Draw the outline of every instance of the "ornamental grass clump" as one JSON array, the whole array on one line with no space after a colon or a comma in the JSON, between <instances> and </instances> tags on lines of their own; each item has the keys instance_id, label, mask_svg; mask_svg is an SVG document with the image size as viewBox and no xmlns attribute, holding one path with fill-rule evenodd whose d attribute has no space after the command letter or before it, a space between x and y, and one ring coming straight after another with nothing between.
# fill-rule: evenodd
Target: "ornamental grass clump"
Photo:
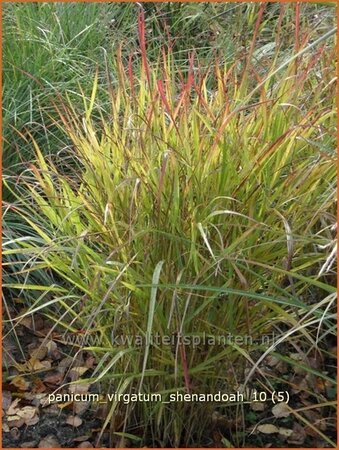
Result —
<instances>
[{"instance_id":1,"label":"ornamental grass clump","mask_svg":"<svg viewBox=\"0 0 339 450\"><path fill-rule=\"evenodd\" d=\"M126 64L118 53L116 64L118 75L115 83L107 72L112 114L94 113L98 80L96 76L89 99L83 92L84 114L67 99L56 100L60 128L71 142L68 154L45 156L32 137L36 158L19 180L19 190L13 190L18 200L11 213L25 223L31 235L15 242L15 246L4 252L5 258L27 258L18 276L6 286L26 292L27 314L44 313L65 331L85 330L85 350L95 353L98 363L88 381L100 385L103 393L160 393L164 402L110 402L104 427L110 426L112 438L127 437L138 445L173 446L206 445L216 409L241 427L245 406L208 403L165 403L171 393L199 393L234 392L260 384L271 390L272 378L261 370L262 357L271 352L292 366L295 362L284 353L291 340L300 339L307 348L326 348L326 341L333 331L334 282L329 269L319 273L327 260L332 239L331 228L335 219L335 166L334 49L327 44L330 33L287 57L276 48L271 58L256 71L253 54L233 63L211 64L211 68L203 71L193 53L188 56L186 67L177 67L170 51L161 51L156 65L147 61L142 14L139 20L140 60L130 59ZM48 273L52 284L31 282L36 271ZM245 433L232 435L234 446L245 444ZM318 402L318 394L311 392L311 401Z\"/></svg>"}]
</instances>

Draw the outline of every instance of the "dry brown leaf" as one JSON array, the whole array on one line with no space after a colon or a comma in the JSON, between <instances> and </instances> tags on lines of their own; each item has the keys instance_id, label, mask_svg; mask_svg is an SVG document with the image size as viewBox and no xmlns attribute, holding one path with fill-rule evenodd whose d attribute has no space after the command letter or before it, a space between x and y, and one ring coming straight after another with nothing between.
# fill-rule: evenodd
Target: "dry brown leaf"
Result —
<instances>
[{"instance_id":1,"label":"dry brown leaf","mask_svg":"<svg viewBox=\"0 0 339 450\"><path fill-rule=\"evenodd\" d=\"M36 358L32 357L33 358L30 358L26 365L28 371L37 371L46 369L46 365L42 362L40 361Z\"/></svg>"},{"instance_id":2,"label":"dry brown leaf","mask_svg":"<svg viewBox=\"0 0 339 450\"><path fill-rule=\"evenodd\" d=\"M289 416L291 412L290 409L286 403L282 402L277 404L272 408L272 412L275 417L278 418L284 418Z\"/></svg>"},{"instance_id":3,"label":"dry brown leaf","mask_svg":"<svg viewBox=\"0 0 339 450\"><path fill-rule=\"evenodd\" d=\"M37 424L39 421L39 417L40 416L36 415L34 417L25 421L25 422L27 426L31 426Z\"/></svg>"},{"instance_id":4,"label":"dry brown leaf","mask_svg":"<svg viewBox=\"0 0 339 450\"><path fill-rule=\"evenodd\" d=\"M82 419L78 416L68 416L66 419L66 423L74 427L79 427L82 423Z\"/></svg>"},{"instance_id":5,"label":"dry brown leaf","mask_svg":"<svg viewBox=\"0 0 339 450\"><path fill-rule=\"evenodd\" d=\"M276 366L279 362L280 360L276 357L272 355L268 355L265 359L265 362L268 366L272 367Z\"/></svg>"},{"instance_id":6,"label":"dry brown leaf","mask_svg":"<svg viewBox=\"0 0 339 450\"><path fill-rule=\"evenodd\" d=\"M63 358L59 363L59 368L67 368L72 364L73 360L73 358L68 356L68 357Z\"/></svg>"},{"instance_id":7,"label":"dry brown leaf","mask_svg":"<svg viewBox=\"0 0 339 450\"><path fill-rule=\"evenodd\" d=\"M304 415L305 415L307 419L313 423L321 419L321 414L317 411L310 409L308 410L302 411Z\"/></svg>"},{"instance_id":8,"label":"dry brown leaf","mask_svg":"<svg viewBox=\"0 0 339 450\"><path fill-rule=\"evenodd\" d=\"M253 402L252 404L251 402L250 408L254 411L260 412L265 410L266 405L264 403L260 402Z\"/></svg>"},{"instance_id":9,"label":"dry brown leaf","mask_svg":"<svg viewBox=\"0 0 339 450\"><path fill-rule=\"evenodd\" d=\"M272 424L262 424L264 425L259 425L257 428L258 431L264 434L272 434L277 433L279 432L279 428L276 426Z\"/></svg>"},{"instance_id":10,"label":"dry brown leaf","mask_svg":"<svg viewBox=\"0 0 339 450\"><path fill-rule=\"evenodd\" d=\"M53 341L49 341L47 344L48 352L48 356L54 360L60 360L62 356L61 353L58 348L56 343Z\"/></svg>"},{"instance_id":11,"label":"dry brown leaf","mask_svg":"<svg viewBox=\"0 0 339 450\"><path fill-rule=\"evenodd\" d=\"M48 356L52 356L51 355L54 351L58 349L58 347L56 343L57 342L55 342L51 340L46 343L47 350L48 352Z\"/></svg>"},{"instance_id":12,"label":"dry brown leaf","mask_svg":"<svg viewBox=\"0 0 339 450\"><path fill-rule=\"evenodd\" d=\"M291 360L302 362L306 356L301 355L303 354L297 353L290 353L289 355L290 359L293 359Z\"/></svg>"},{"instance_id":13,"label":"dry brown leaf","mask_svg":"<svg viewBox=\"0 0 339 450\"><path fill-rule=\"evenodd\" d=\"M71 381L77 381L88 369L88 367L75 367L71 369L70 372Z\"/></svg>"},{"instance_id":14,"label":"dry brown leaf","mask_svg":"<svg viewBox=\"0 0 339 450\"><path fill-rule=\"evenodd\" d=\"M17 427L13 427L10 431L11 439L16 440L18 440L20 436L20 432L18 428Z\"/></svg>"},{"instance_id":15,"label":"dry brown leaf","mask_svg":"<svg viewBox=\"0 0 339 450\"><path fill-rule=\"evenodd\" d=\"M91 403L90 402L86 402L79 401L75 402L74 403L74 411L77 415L81 415L82 414L89 408Z\"/></svg>"},{"instance_id":16,"label":"dry brown leaf","mask_svg":"<svg viewBox=\"0 0 339 450\"><path fill-rule=\"evenodd\" d=\"M29 353L31 357L32 358L40 360L42 360L46 357L47 353L47 347L45 346L41 346L41 345L37 348L35 347L35 343L33 347L33 345L29 346Z\"/></svg>"},{"instance_id":17,"label":"dry brown leaf","mask_svg":"<svg viewBox=\"0 0 339 450\"><path fill-rule=\"evenodd\" d=\"M50 384L55 385L59 385L63 379L64 378L64 374L58 371L53 371L53 372L46 374L43 379L44 382Z\"/></svg>"},{"instance_id":18,"label":"dry brown leaf","mask_svg":"<svg viewBox=\"0 0 339 450\"><path fill-rule=\"evenodd\" d=\"M27 367L26 363L21 364L19 363L15 363L15 367L16 373L23 373L27 372Z\"/></svg>"},{"instance_id":19,"label":"dry brown leaf","mask_svg":"<svg viewBox=\"0 0 339 450\"><path fill-rule=\"evenodd\" d=\"M60 352L57 348L56 350L51 353L50 357L53 361L57 361L61 360L62 356L61 350Z\"/></svg>"},{"instance_id":20,"label":"dry brown leaf","mask_svg":"<svg viewBox=\"0 0 339 450\"><path fill-rule=\"evenodd\" d=\"M60 445L56 437L55 436L50 434L51 435L48 435L39 442L38 448L59 448L60 446Z\"/></svg>"},{"instance_id":21,"label":"dry brown leaf","mask_svg":"<svg viewBox=\"0 0 339 450\"><path fill-rule=\"evenodd\" d=\"M52 416L59 416L60 414L60 408L58 408L57 404L52 404L46 407L44 412L49 415Z\"/></svg>"},{"instance_id":22,"label":"dry brown leaf","mask_svg":"<svg viewBox=\"0 0 339 450\"><path fill-rule=\"evenodd\" d=\"M286 428L282 427L279 427L279 435L284 438L288 438L289 437L293 434L293 430L291 429Z\"/></svg>"},{"instance_id":23,"label":"dry brown leaf","mask_svg":"<svg viewBox=\"0 0 339 450\"><path fill-rule=\"evenodd\" d=\"M20 409L17 411L17 415L24 419L26 423L26 421L32 419L35 415L37 411L37 408L30 406L24 406L24 407Z\"/></svg>"},{"instance_id":24,"label":"dry brown leaf","mask_svg":"<svg viewBox=\"0 0 339 450\"><path fill-rule=\"evenodd\" d=\"M324 432L327 428L326 421L326 419L323 419L319 413L315 411L311 410L308 410L303 412L309 421L315 428L315 429L311 426L306 425L304 429L306 434L313 437L317 438L319 436L318 431L319 430Z\"/></svg>"},{"instance_id":25,"label":"dry brown leaf","mask_svg":"<svg viewBox=\"0 0 339 450\"><path fill-rule=\"evenodd\" d=\"M317 392L324 394L323 393L325 392L326 386L324 381L321 377L317 377L316 380L316 387L315 385Z\"/></svg>"},{"instance_id":26,"label":"dry brown leaf","mask_svg":"<svg viewBox=\"0 0 339 450\"><path fill-rule=\"evenodd\" d=\"M289 372L289 368L288 364L283 361L279 361L279 363L275 366L275 370L276 370L281 374L285 374Z\"/></svg>"},{"instance_id":27,"label":"dry brown leaf","mask_svg":"<svg viewBox=\"0 0 339 450\"><path fill-rule=\"evenodd\" d=\"M11 404L7 411L7 415L15 415L17 412L19 408L18 407L18 403L20 402L20 398L16 398Z\"/></svg>"},{"instance_id":28,"label":"dry brown leaf","mask_svg":"<svg viewBox=\"0 0 339 450\"><path fill-rule=\"evenodd\" d=\"M78 436L73 439L74 442L81 442L86 441L92 436L88 435L80 435L82 436Z\"/></svg>"},{"instance_id":29,"label":"dry brown leaf","mask_svg":"<svg viewBox=\"0 0 339 450\"><path fill-rule=\"evenodd\" d=\"M27 316L20 319L19 324L31 330L32 328L32 322L33 324L32 318L31 316Z\"/></svg>"},{"instance_id":30,"label":"dry brown leaf","mask_svg":"<svg viewBox=\"0 0 339 450\"><path fill-rule=\"evenodd\" d=\"M14 385L18 390L22 391L26 391L28 390L30 386L30 382L26 380L23 376L18 375L14 377L10 384Z\"/></svg>"},{"instance_id":31,"label":"dry brown leaf","mask_svg":"<svg viewBox=\"0 0 339 450\"><path fill-rule=\"evenodd\" d=\"M43 360L42 362L41 360L41 363L44 367L46 369L50 369L52 366L51 361L47 360Z\"/></svg>"},{"instance_id":32,"label":"dry brown leaf","mask_svg":"<svg viewBox=\"0 0 339 450\"><path fill-rule=\"evenodd\" d=\"M16 427L19 428L23 425L24 425L25 421L20 416L16 415L12 415L7 417L7 422L10 428Z\"/></svg>"},{"instance_id":33,"label":"dry brown leaf","mask_svg":"<svg viewBox=\"0 0 339 450\"><path fill-rule=\"evenodd\" d=\"M21 448L36 448L37 446L37 441L29 441L25 442L21 444L20 445Z\"/></svg>"},{"instance_id":34,"label":"dry brown leaf","mask_svg":"<svg viewBox=\"0 0 339 450\"><path fill-rule=\"evenodd\" d=\"M42 331L47 324L45 324L45 322L44 318L40 315L35 314L33 317L33 327L34 331ZM47 327L48 333L49 331L49 327Z\"/></svg>"},{"instance_id":35,"label":"dry brown leaf","mask_svg":"<svg viewBox=\"0 0 339 450\"><path fill-rule=\"evenodd\" d=\"M77 448L93 448L93 446L89 441L85 441L83 442L80 444L79 444Z\"/></svg>"},{"instance_id":36,"label":"dry brown leaf","mask_svg":"<svg viewBox=\"0 0 339 450\"><path fill-rule=\"evenodd\" d=\"M71 384L68 389L70 393L77 394L84 394L88 392L90 385L89 383L80 383L78 384Z\"/></svg>"},{"instance_id":37,"label":"dry brown leaf","mask_svg":"<svg viewBox=\"0 0 339 450\"><path fill-rule=\"evenodd\" d=\"M46 397L41 398L39 402L41 407L45 408L46 407L50 406L50 404L48 396L44 396Z\"/></svg>"},{"instance_id":38,"label":"dry brown leaf","mask_svg":"<svg viewBox=\"0 0 339 450\"><path fill-rule=\"evenodd\" d=\"M305 377L297 376L299 377L295 377L293 381L293 386L291 390L291 391L293 394L297 394L301 392L302 391L304 391L303 394L307 394L307 392L306 392L309 388L307 381Z\"/></svg>"},{"instance_id":39,"label":"dry brown leaf","mask_svg":"<svg viewBox=\"0 0 339 450\"><path fill-rule=\"evenodd\" d=\"M306 433L304 429L300 424L296 423L295 422L293 428L293 432L291 435L287 440L287 441L289 444L293 444L298 446L302 446L306 438Z\"/></svg>"},{"instance_id":40,"label":"dry brown leaf","mask_svg":"<svg viewBox=\"0 0 339 450\"><path fill-rule=\"evenodd\" d=\"M35 378L32 383L32 393L36 394L40 394L46 391L46 387L43 382L40 378Z\"/></svg>"}]
</instances>

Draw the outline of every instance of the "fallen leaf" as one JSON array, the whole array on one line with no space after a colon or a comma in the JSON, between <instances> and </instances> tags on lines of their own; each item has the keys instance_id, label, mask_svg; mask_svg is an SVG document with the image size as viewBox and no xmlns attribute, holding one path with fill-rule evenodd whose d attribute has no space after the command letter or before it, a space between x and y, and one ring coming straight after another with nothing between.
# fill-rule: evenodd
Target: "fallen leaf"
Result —
<instances>
[{"instance_id":1,"label":"fallen leaf","mask_svg":"<svg viewBox=\"0 0 339 450\"><path fill-rule=\"evenodd\" d=\"M25 421L20 416L16 415L12 415L7 417L7 422L10 428L16 427L19 428L23 425L24 425Z\"/></svg>"},{"instance_id":2,"label":"fallen leaf","mask_svg":"<svg viewBox=\"0 0 339 450\"><path fill-rule=\"evenodd\" d=\"M30 383L22 376L18 375L14 377L10 384L14 385L18 390L22 391L26 391L29 389L30 385Z\"/></svg>"},{"instance_id":3,"label":"fallen leaf","mask_svg":"<svg viewBox=\"0 0 339 450\"><path fill-rule=\"evenodd\" d=\"M53 371L53 372L46 374L43 379L44 382L49 384L56 385L60 384L64 377L63 373L62 373L58 371Z\"/></svg>"},{"instance_id":4,"label":"fallen leaf","mask_svg":"<svg viewBox=\"0 0 339 450\"><path fill-rule=\"evenodd\" d=\"M55 342L51 340L46 343L47 350L48 352L48 356L52 356L50 355L58 348L56 343Z\"/></svg>"},{"instance_id":5,"label":"fallen leaf","mask_svg":"<svg viewBox=\"0 0 339 450\"><path fill-rule=\"evenodd\" d=\"M77 394L83 394L88 392L90 385L89 383L80 383L78 384L71 384L68 389L70 393Z\"/></svg>"},{"instance_id":6,"label":"fallen leaf","mask_svg":"<svg viewBox=\"0 0 339 450\"><path fill-rule=\"evenodd\" d=\"M59 363L59 368L67 368L72 364L73 360L73 358L68 356L68 357L63 358Z\"/></svg>"},{"instance_id":7,"label":"fallen leaf","mask_svg":"<svg viewBox=\"0 0 339 450\"><path fill-rule=\"evenodd\" d=\"M264 403L258 402L252 402L250 408L254 411L260 412L265 410L266 405Z\"/></svg>"},{"instance_id":8,"label":"fallen leaf","mask_svg":"<svg viewBox=\"0 0 339 450\"><path fill-rule=\"evenodd\" d=\"M73 439L74 442L80 442L87 441L90 437L90 435L80 435L82 436L78 436Z\"/></svg>"},{"instance_id":9,"label":"fallen leaf","mask_svg":"<svg viewBox=\"0 0 339 450\"><path fill-rule=\"evenodd\" d=\"M303 413L309 421L313 424L321 420L321 415L318 411L310 410L312 409L303 411Z\"/></svg>"},{"instance_id":10,"label":"fallen leaf","mask_svg":"<svg viewBox=\"0 0 339 450\"><path fill-rule=\"evenodd\" d=\"M58 408L57 404L51 404L50 406L49 404L49 402L47 403L49 406L47 406L44 411L47 415L52 416L59 416L60 414L60 408ZM43 405L42 407L44 407Z\"/></svg>"},{"instance_id":11,"label":"fallen leaf","mask_svg":"<svg viewBox=\"0 0 339 450\"><path fill-rule=\"evenodd\" d=\"M2 409L6 411L10 406L12 402L12 395L10 391L5 391L5 389L2 393Z\"/></svg>"},{"instance_id":12,"label":"fallen leaf","mask_svg":"<svg viewBox=\"0 0 339 450\"><path fill-rule=\"evenodd\" d=\"M28 441L23 443L19 446L22 448L36 448L37 446L37 441Z\"/></svg>"},{"instance_id":13,"label":"fallen leaf","mask_svg":"<svg viewBox=\"0 0 339 450\"><path fill-rule=\"evenodd\" d=\"M305 430L306 434L316 437L318 436L317 430L323 431L323 432L327 430L326 419L322 418L321 414L319 412L312 410L305 410L307 411L303 411L303 413L307 418L312 425L317 429L315 430L309 426L305 426Z\"/></svg>"},{"instance_id":14,"label":"fallen leaf","mask_svg":"<svg viewBox=\"0 0 339 450\"><path fill-rule=\"evenodd\" d=\"M56 343L53 341L49 341L47 344L48 350L48 354L47 352L48 357L49 357L56 361L61 359L62 355L58 348Z\"/></svg>"},{"instance_id":15,"label":"fallen leaf","mask_svg":"<svg viewBox=\"0 0 339 450\"><path fill-rule=\"evenodd\" d=\"M42 401L46 398L48 398L47 395L47 394L42 393L40 394L34 394L34 397L32 401L32 405L35 406L40 406Z\"/></svg>"},{"instance_id":16,"label":"fallen leaf","mask_svg":"<svg viewBox=\"0 0 339 450\"><path fill-rule=\"evenodd\" d=\"M42 360L44 361L41 361L42 366L46 369L50 369L52 366L51 361L47 360Z\"/></svg>"},{"instance_id":17,"label":"fallen leaf","mask_svg":"<svg viewBox=\"0 0 339 450\"><path fill-rule=\"evenodd\" d=\"M36 344L32 344L34 345L29 346L29 350L28 350L31 357L32 358L40 360L42 360L46 357L47 353L47 347L45 346L41 346L41 344L38 348L34 348Z\"/></svg>"},{"instance_id":18,"label":"fallen leaf","mask_svg":"<svg viewBox=\"0 0 339 450\"><path fill-rule=\"evenodd\" d=\"M20 436L20 432L18 428L17 427L13 427L10 431L11 439L16 440L18 440Z\"/></svg>"},{"instance_id":19,"label":"fallen leaf","mask_svg":"<svg viewBox=\"0 0 339 450\"><path fill-rule=\"evenodd\" d=\"M50 406L50 402L48 396L46 395L45 397L41 398L39 404L40 402L40 406L44 408Z\"/></svg>"},{"instance_id":20,"label":"fallen leaf","mask_svg":"<svg viewBox=\"0 0 339 450\"><path fill-rule=\"evenodd\" d=\"M20 319L20 320L19 324L31 330L32 328L32 322L33 324L32 318L31 316L27 316Z\"/></svg>"},{"instance_id":21,"label":"fallen leaf","mask_svg":"<svg viewBox=\"0 0 339 450\"><path fill-rule=\"evenodd\" d=\"M55 436L50 434L51 435L48 435L39 442L38 448L59 448L60 446L60 445L56 437Z\"/></svg>"},{"instance_id":22,"label":"fallen leaf","mask_svg":"<svg viewBox=\"0 0 339 450\"><path fill-rule=\"evenodd\" d=\"M84 441L86 442L81 442L83 443L79 444L77 448L93 448L93 445L88 441Z\"/></svg>"},{"instance_id":23,"label":"fallen leaf","mask_svg":"<svg viewBox=\"0 0 339 450\"><path fill-rule=\"evenodd\" d=\"M91 403L90 402L86 402L79 401L75 402L74 403L74 411L77 415L81 415L82 414L89 408Z\"/></svg>"},{"instance_id":24,"label":"fallen leaf","mask_svg":"<svg viewBox=\"0 0 339 450\"><path fill-rule=\"evenodd\" d=\"M300 424L296 423L294 423L293 428L293 432L289 438L288 437L287 441L289 444L293 444L298 446L302 446L306 438L306 433L304 429Z\"/></svg>"},{"instance_id":25,"label":"fallen leaf","mask_svg":"<svg viewBox=\"0 0 339 450\"><path fill-rule=\"evenodd\" d=\"M82 419L78 416L68 416L66 419L66 423L74 427L79 427L82 423Z\"/></svg>"},{"instance_id":26,"label":"fallen leaf","mask_svg":"<svg viewBox=\"0 0 339 450\"><path fill-rule=\"evenodd\" d=\"M299 353L290 353L289 356L292 360L301 362L304 361L305 357L306 356L304 356Z\"/></svg>"},{"instance_id":27,"label":"fallen leaf","mask_svg":"<svg viewBox=\"0 0 339 450\"><path fill-rule=\"evenodd\" d=\"M272 408L272 412L275 417L278 418L284 418L289 416L291 412L290 409L286 403L282 402L277 404Z\"/></svg>"},{"instance_id":28,"label":"fallen leaf","mask_svg":"<svg viewBox=\"0 0 339 450\"><path fill-rule=\"evenodd\" d=\"M316 380L315 386L317 391L320 393L324 393L326 388L325 382L324 381L321 377L317 377Z\"/></svg>"},{"instance_id":29,"label":"fallen leaf","mask_svg":"<svg viewBox=\"0 0 339 450\"><path fill-rule=\"evenodd\" d=\"M25 423L27 426L31 426L37 424L39 421L39 417L40 416L36 415L34 417L25 421Z\"/></svg>"},{"instance_id":30,"label":"fallen leaf","mask_svg":"<svg viewBox=\"0 0 339 450\"><path fill-rule=\"evenodd\" d=\"M88 369L88 367L75 367L71 369L70 372L71 381L77 381Z\"/></svg>"},{"instance_id":31,"label":"fallen leaf","mask_svg":"<svg viewBox=\"0 0 339 450\"><path fill-rule=\"evenodd\" d=\"M37 394L38 394L42 393L46 391L46 387L43 382L40 378L35 378L32 383L32 393Z\"/></svg>"},{"instance_id":32,"label":"fallen leaf","mask_svg":"<svg viewBox=\"0 0 339 450\"><path fill-rule=\"evenodd\" d=\"M20 409L17 411L17 415L24 419L25 421L28 420L32 419L35 415L37 410L35 407L28 406L24 406L24 407Z\"/></svg>"},{"instance_id":33,"label":"fallen leaf","mask_svg":"<svg viewBox=\"0 0 339 450\"><path fill-rule=\"evenodd\" d=\"M20 398L16 398L11 404L7 411L7 415L15 415L17 413L18 407L17 408L19 401L20 403Z\"/></svg>"},{"instance_id":34,"label":"fallen leaf","mask_svg":"<svg viewBox=\"0 0 339 450\"><path fill-rule=\"evenodd\" d=\"M277 426L270 424L262 424L264 425L259 425L257 428L258 431L264 434L272 434L277 433L279 432L279 428Z\"/></svg>"},{"instance_id":35,"label":"fallen leaf","mask_svg":"<svg viewBox=\"0 0 339 450\"><path fill-rule=\"evenodd\" d=\"M284 374L288 373L289 369L289 366L283 361L279 361L279 362L275 367L275 368L280 374Z\"/></svg>"},{"instance_id":36,"label":"fallen leaf","mask_svg":"<svg viewBox=\"0 0 339 450\"><path fill-rule=\"evenodd\" d=\"M309 388L307 381L305 377L297 376L299 377L295 377L293 381L293 386L291 390L292 393L294 394L298 394L302 391L307 391ZM303 392L303 394L307 394L308 397L310 395L306 392Z\"/></svg>"},{"instance_id":37,"label":"fallen leaf","mask_svg":"<svg viewBox=\"0 0 339 450\"><path fill-rule=\"evenodd\" d=\"M42 362L37 359L32 357L27 363L26 365L28 370L31 371L37 371L46 369L46 365ZM48 368L51 366L47 367Z\"/></svg>"},{"instance_id":38,"label":"fallen leaf","mask_svg":"<svg viewBox=\"0 0 339 450\"><path fill-rule=\"evenodd\" d=\"M280 427L279 430L279 435L285 438L289 437L293 434L293 430L292 429L288 429L283 427Z\"/></svg>"},{"instance_id":39,"label":"fallen leaf","mask_svg":"<svg viewBox=\"0 0 339 450\"><path fill-rule=\"evenodd\" d=\"M37 331L42 332L40 331L44 330L45 325L45 321L42 316L38 315L39 314L34 314L32 317L32 329L35 333Z\"/></svg>"},{"instance_id":40,"label":"fallen leaf","mask_svg":"<svg viewBox=\"0 0 339 450\"><path fill-rule=\"evenodd\" d=\"M269 366L272 367L276 366L279 362L279 359L276 357L272 355L268 355L265 359L265 363Z\"/></svg>"}]
</instances>

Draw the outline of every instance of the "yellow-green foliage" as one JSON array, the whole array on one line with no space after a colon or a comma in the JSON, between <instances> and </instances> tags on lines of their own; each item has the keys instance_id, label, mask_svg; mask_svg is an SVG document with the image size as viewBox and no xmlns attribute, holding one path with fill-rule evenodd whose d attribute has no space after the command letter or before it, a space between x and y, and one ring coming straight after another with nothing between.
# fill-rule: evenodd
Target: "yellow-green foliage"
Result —
<instances>
[{"instance_id":1,"label":"yellow-green foliage","mask_svg":"<svg viewBox=\"0 0 339 450\"><path fill-rule=\"evenodd\" d=\"M101 345L88 346L102 358L93 379L113 380L115 392L131 392L132 388L161 393L190 388L195 392L212 392L225 383L241 382L244 367L252 365L252 352L264 349L262 344L175 348L171 346L130 345L118 347L112 344L111 333L149 336L154 332L162 336L174 333L215 336L221 334L250 335L255 339L272 330L275 324L285 322L312 343L315 339L306 327L298 329L303 314L321 320L326 303L318 310L312 309L312 292L316 289L318 302L335 289L317 275L327 256L317 248L329 242L328 229L334 222L335 148L334 70L331 48L316 45L296 58L283 59L279 50L259 78L253 61L218 66L204 73L191 55L185 72L177 71L170 52L161 56L157 65L150 65L143 51L141 65L125 67L119 57L116 65L120 71L117 85L110 84L112 112L111 117L94 115L97 78L89 99L83 94L85 114L79 115L69 100L59 107L60 126L72 142L66 171L57 157L44 157L36 144L36 162L23 182L30 193L17 212L28 222L37 238L22 242L17 252L31 252L33 262L27 271L51 269L56 285L64 289L62 298L51 286L49 316L67 329L85 328L100 335ZM196 425L209 412L209 406L139 404L133 406L143 424L144 442L160 440L167 445L198 444L201 430ZM44 310L45 296L32 298L31 310ZM126 406L113 402L108 420L119 411L125 414ZM126 412L127 431L134 423L133 414ZM166 430L166 438L157 430Z\"/></svg>"}]
</instances>

